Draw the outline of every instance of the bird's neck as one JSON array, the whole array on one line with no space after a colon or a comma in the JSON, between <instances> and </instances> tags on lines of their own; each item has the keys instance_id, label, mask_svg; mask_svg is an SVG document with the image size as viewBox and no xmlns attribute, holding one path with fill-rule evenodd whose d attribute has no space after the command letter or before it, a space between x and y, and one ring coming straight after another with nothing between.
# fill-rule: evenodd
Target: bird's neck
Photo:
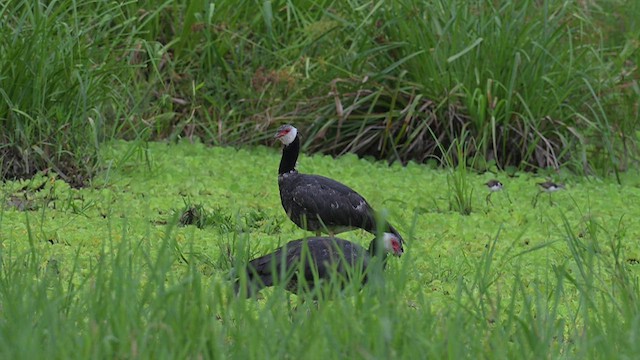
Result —
<instances>
[{"instance_id":1,"label":"bird's neck","mask_svg":"<svg viewBox=\"0 0 640 360\"><path fill-rule=\"evenodd\" d=\"M387 260L389 254L385 251L384 250L381 245L382 240L377 239L373 239L370 244L368 250L369 253L371 257L381 256L382 258L383 264L383 268L386 267Z\"/></svg>"},{"instance_id":2,"label":"bird's neck","mask_svg":"<svg viewBox=\"0 0 640 360\"><path fill-rule=\"evenodd\" d=\"M282 156L279 168L279 175L281 175L295 170L295 166L297 161L300 149L300 143L299 138L300 137L296 136L293 142L288 145L284 147Z\"/></svg>"}]
</instances>

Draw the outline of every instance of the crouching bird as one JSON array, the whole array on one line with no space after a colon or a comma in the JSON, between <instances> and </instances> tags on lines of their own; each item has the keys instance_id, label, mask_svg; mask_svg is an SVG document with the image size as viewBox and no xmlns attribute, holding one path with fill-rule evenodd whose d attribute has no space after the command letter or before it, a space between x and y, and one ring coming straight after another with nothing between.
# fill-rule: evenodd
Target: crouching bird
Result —
<instances>
[{"instance_id":1,"label":"crouching bird","mask_svg":"<svg viewBox=\"0 0 640 360\"><path fill-rule=\"evenodd\" d=\"M367 282L367 269L373 258L380 256L385 267L388 254L399 256L403 255L403 248L400 240L396 235L389 233L384 233L380 239L373 239L370 244L368 250L357 244L343 239L332 237L313 237L291 241L273 252L250 261L244 270L246 274L246 290L243 294L250 298L263 288L278 285L284 286L286 290L298 294L302 291L311 291L318 287L322 282L338 281L341 288L354 281L353 274L362 274L357 280L363 284ZM242 294L241 280L237 278L235 285L236 294Z\"/></svg>"}]
</instances>

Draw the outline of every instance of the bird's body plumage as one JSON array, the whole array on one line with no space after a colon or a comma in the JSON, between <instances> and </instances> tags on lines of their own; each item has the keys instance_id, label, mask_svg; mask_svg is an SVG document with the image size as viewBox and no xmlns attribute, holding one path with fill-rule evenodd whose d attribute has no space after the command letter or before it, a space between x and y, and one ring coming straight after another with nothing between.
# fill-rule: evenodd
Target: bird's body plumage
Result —
<instances>
[{"instance_id":1,"label":"bird's body plumage","mask_svg":"<svg viewBox=\"0 0 640 360\"><path fill-rule=\"evenodd\" d=\"M287 214L294 223L304 229L318 232L326 230L334 234L353 229L360 228L375 234L377 232L375 214L371 207L361 195L344 185L334 180L322 176L302 174L295 171L278 176L281 202ZM395 232L394 228L391 232Z\"/></svg>"},{"instance_id":2,"label":"bird's body plumage","mask_svg":"<svg viewBox=\"0 0 640 360\"><path fill-rule=\"evenodd\" d=\"M326 232L332 235L355 228L359 228L376 235L379 230L391 232L399 238L402 243L402 238L395 228L386 222L382 229L378 229L375 212L363 196L342 183L326 177L317 175L301 174L295 168L300 149L300 141L295 126L285 125L278 130L276 137L285 144L279 168L278 182L282 206L289 217L295 224L306 230L315 231L318 236L320 232Z\"/></svg>"},{"instance_id":3,"label":"bird's body plumage","mask_svg":"<svg viewBox=\"0 0 640 360\"><path fill-rule=\"evenodd\" d=\"M494 179L487 181L485 184L491 192L495 192L499 191L503 189L503 185L499 180Z\"/></svg>"},{"instance_id":4,"label":"bird's body plumage","mask_svg":"<svg viewBox=\"0 0 640 360\"><path fill-rule=\"evenodd\" d=\"M396 245L384 245L380 252L377 251L377 239L373 239L368 250L359 245L343 239L328 237L316 237L294 240L277 249L273 252L250 261L246 267L247 287L246 295L251 296L263 288L281 284L290 292L297 293L301 290L311 290L318 285L314 280L329 281L335 276L342 286L348 283L352 275L362 275L358 282L363 284L367 281L366 270L373 256L380 254L386 259L387 253L392 252L399 256L402 252L399 242L395 236L390 237L396 241ZM240 291L240 282L239 279L236 283L236 292ZM304 280L303 284L299 284L301 280Z\"/></svg>"},{"instance_id":5,"label":"bird's body plumage","mask_svg":"<svg viewBox=\"0 0 640 360\"><path fill-rule=\"evenodd\" d=\"M538 183L539 187L540 185L541 191L549 192L553 192L564 189L565 187L563 184L555 183L551 181L544 181L546 182Z\"/></svg>"}]
</instances>

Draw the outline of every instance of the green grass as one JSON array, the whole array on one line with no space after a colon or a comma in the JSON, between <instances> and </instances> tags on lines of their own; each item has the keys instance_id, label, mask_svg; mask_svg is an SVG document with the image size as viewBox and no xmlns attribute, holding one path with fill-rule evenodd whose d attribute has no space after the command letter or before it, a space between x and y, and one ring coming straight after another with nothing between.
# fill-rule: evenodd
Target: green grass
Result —
<instances>
[{"instance_id":1,"label":"green grass","mask_svg":"<svg viewBox=\"0 0 640 360\"><path fill-rule=\"evenodd\" d=\"M98 151L106 127L110 129L117 123L112 120L124 114L117 88L113 84L123 75L116 57L121 57L127 26L115 24L125 21L117 9L101 3L66 1L46 3L36 3L28 1L7 1L0 6L1 23L0 38L0 66L3 70L0 80L0 144L1 178L17 178L33 176L37 171L48 169L54 171L66 181L76 186L82 186L99 165Z\"/></svg>"},{"instance_id":2,"label":"green grass","mask_svg":"<svg viewBox=\"0 0 640 360\"><path fill-rule=\"evenodd\" d=\"M273 123L294 122L304 132L306 150L334 155L349 153L405 163L443 157L437 142L448 148L465 128L477 147L479 170L565 168L575 172L607 176L630 168L637 161L638 103L638 42L637 5L632 1L613 0L585 3L581 1L506 1L498 6L488 1L345 1L237 1L233 3L177 0L112 3L101 1L60 1L51 3L14 0L0 4L1 25L0 35L0 154L1 178L24 178L50 168L74 186L83 186L105 165L98 155L101 141L115 139L176 141L183 138L216 145L267 144Z\"/></svg>"},{"instance_id":3,"label":"green grass","mask_svg":"<svg viewBox=\"0 0 640 360\"><path fill-rule=\"evenodd\" d=\"M0 148L0 304L0 358L554 358L635 358L640 351L639 271L638 176L636 172L640 89L638 85L640 2L628 0L576 1L490 1L239 1L216 2L167 0L130 2L9 0L0 4ZM206 146L270 144L275 123L294 122L303 133L304 149L341 157L302 157L299 170L337 178L358 190L400 230L407 242L405 256L391 261L382 282L373 282L360 293L315 301L276 289L263 291L260 301L234 299L229 269L306 233L291 224L280 207L275 177L278 159L275 149ZM567 183L567 189L531 205L538 195L535 183L546 175ZM487 203L484 181L497 176L506 186ZM366 233L352 232L342 235L365 246L370 240ZM349 153L396 162L393 166L365 161ZM576 178L570 172L602 176Z\"/></svg>"},{"instance_id":4,"label":"green grass","mask_svg":"<svg viewBox=\"0 0 640 360\"><path fill-rule=\"evenodd\" d=\"M535 177L518 171L513 178L501 173L495 174L505 185L505 191L493 194L492 205L485 204L486 175L467 174L473 211L467 216L449 209L447 173L411 163L404 167L367 162L352 155L336 159L320 156L300 158L300 170L334 177L357 189L378 209L384 209L407 241L404 257L391 260L382 283L374 282L358 293L316 302L286 294L282 289L264 290L260 300L234 299L228 270L248 258L269 252L284 242L308 235L288 220L280 207L276 178L279 151L275 149L208 148L183 142L177 145L149 144L142 153L137 143L115 143L100 154L113 165L94 180L92 189L74 189L53 175L2 184L3 206L0 215L0 358L85 358L89 357L194 358L425 358L634 358L640 349L635 336L640 329L639 253L635 240L640 234L633 198L639 197L637 174L621 173L622 186L611 180L569 177L566 191L552 194L555 206L541 200L534 209L529 202L537 193ZM178 226L183 207L202 209L203 226ZM32 203L31 211L22 211L5 203L13 196ZM355 230L341 236L366 246L369 235Z\"/></svg>"}]
</instances>

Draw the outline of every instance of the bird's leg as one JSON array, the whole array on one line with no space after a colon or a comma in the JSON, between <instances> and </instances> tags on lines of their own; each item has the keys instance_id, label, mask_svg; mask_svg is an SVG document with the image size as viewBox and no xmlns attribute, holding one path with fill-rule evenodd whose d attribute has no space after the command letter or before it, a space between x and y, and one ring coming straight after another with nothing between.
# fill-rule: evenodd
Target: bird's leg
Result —
<instances>
[{"instance_id":1,"label":"bird's leg","mask_svg":"<svg viewBox=\"0 0 640 360\"><path fill-rule=\"evenodd\" d=\"M491 201L491 197L492 193L491 191L486 197L486 200L487 206L492 205L493 205Z\"/></svg>"},{"instance_id":2,"label":"bird's leg","mask_svg":"<svg viewBox=\"0 0 640 360\"><path fill-rule=\"evenodd\" d=\"M538 198L541 193L542 192L538 192L532 201L533 208L535 208L537 203Z\"/></svg>"},{"instance_id":3,"label":"bird's leg","mask_svg":"<svg viewBox=\"0 0 640 360\"><path fill-rule=\"evenodd\" d=\"M505 191L505 193L510 204L513 204L512 200L510 198L509 193Z\"/></svg>"}]
</instances>

